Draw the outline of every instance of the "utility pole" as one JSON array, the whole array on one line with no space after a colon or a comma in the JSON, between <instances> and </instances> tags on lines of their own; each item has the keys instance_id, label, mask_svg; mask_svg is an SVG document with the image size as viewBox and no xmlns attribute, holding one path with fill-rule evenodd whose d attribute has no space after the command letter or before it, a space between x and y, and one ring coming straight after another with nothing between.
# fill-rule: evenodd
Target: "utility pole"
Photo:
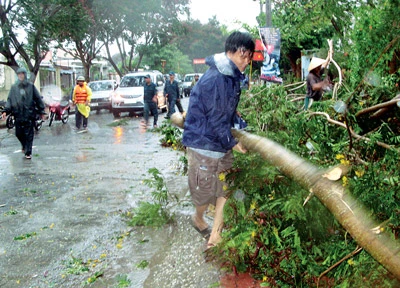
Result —
<instances>
[{"instance_id":1,"label":"utility pole","mask_svg":"<svg viewBox=\"0 0 400 288\"><path fill-rule=\"evenodd\" d=\"M271 6L271 0L267 0L265 1L266 9L266 27L272 27Z\"/></svg>"}]
</instances>

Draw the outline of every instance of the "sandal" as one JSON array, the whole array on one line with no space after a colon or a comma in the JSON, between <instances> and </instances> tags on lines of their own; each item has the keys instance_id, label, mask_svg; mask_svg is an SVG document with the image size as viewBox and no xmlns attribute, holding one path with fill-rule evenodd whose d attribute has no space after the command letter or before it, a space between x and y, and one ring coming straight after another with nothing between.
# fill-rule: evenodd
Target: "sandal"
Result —
<instances>
[{"instance_id":1,"label":"sandal","mask_svg":"<svg viewBox=\"0 0 400 288\"><path fill-rule=\"evenodd\" d=\"M194 229L198 232L207 240L210 238L211 233L211 229L208 227L204 228L206 229L201 230L197 227L193 218L193 217L192 215L191 223Z\"/></svg>"}]
</instances>

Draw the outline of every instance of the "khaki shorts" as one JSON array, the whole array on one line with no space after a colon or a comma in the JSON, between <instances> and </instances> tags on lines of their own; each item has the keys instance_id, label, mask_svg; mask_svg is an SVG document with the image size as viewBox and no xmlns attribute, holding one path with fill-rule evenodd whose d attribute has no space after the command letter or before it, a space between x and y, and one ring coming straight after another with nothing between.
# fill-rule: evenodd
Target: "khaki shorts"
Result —
<instances>
[{"instance_id":1,"label":"khaki shorts","mask_svg":"<svg viewBox=\"0 0 400 288\"><path fill-rule=\"evenodd\" d=\"M227 152L222 158L211 158L198 153L189 148L187 149L188 163L188 181L193 203L197 206L202 206L208 204L215 205L217 197L226 197L226 192L223 187L227 185L227 184L219 179L219 174L231 168L234 160L232 151Z\"/></svg>"}]
</instances>

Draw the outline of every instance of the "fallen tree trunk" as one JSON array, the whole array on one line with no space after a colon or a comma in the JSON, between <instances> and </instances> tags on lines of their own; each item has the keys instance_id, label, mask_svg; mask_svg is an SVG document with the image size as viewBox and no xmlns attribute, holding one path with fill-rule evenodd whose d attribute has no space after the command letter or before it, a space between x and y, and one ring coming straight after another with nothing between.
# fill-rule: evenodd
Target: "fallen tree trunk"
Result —
<instances>
[{"instance_id":1,"label":"fallen tree trunk","mask_svg":"<svg viewBox=\"0 0 400 288\"><path fill-rule=\"evenodd\" d=\"M361 204L356 201L348 191L342 186L340 181L336 182L330 180L324 176L326 171L315 166L293 153L274 141L240 130L232 129L233 134L248 150L259 154L272 165L279 169L281 173L290 178L316 196L330 211L339 222L351 235L356 242L398 279L400 280L400 246L398 242L385 231L385 225L381 226L368 217L368 214ZM172 123L182 129L184 125L184 117L179 113L174 113L171 118Z\"/></svg>"},{"instance_id":2,"label":"fallen tree trunk","mask_svg":"<svg viewBox=\"0 0 400 288\"><path fill-rule=\"evenodd\" d=\"M399 94L391 100L383 103L378 104L374 106L361 110L358 112L357 112L355 116L358 117L364 114L365 114L369 113L377 111L376 114L373 115L373 117L377 117L381 114L383 114L387 112L388 108L393 106L397 104L400 100L400 94ZM383 111L378 111L376 110L381 110Z\"/></svg>"},{"instance_id":3,"label":"fallen tree trunk","mask_svg":"<svg viewBox=\"0 0 400 288\"><path fill-rule=\"evenodd\" d=\"M289 151L277 143L268 139L245 132L232 129L233 135L241 141L248 150L259 154L272 165L279 169L281 173L292 179L297 183L314 194L331 212L334 216L349 233L358 244L371 254L374 259L380 263L398 279L400 279L400 246L387 232L368 217L366 210L345 189L340 182L333 182L322 176L325 172L293 153Z\"/></svg>"}]
</instances>

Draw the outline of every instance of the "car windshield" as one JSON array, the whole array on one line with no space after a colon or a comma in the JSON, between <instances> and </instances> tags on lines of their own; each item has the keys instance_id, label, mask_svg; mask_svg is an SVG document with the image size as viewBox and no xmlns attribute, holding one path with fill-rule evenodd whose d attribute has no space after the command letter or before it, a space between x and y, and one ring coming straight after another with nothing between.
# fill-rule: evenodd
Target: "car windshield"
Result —
<instances>
[{"instance_id":1,"label":"car windshield","mask_svg":"<svg viewBox=\"0 0 400 288\"><path fill-rule=\"evenodd\" d=\"M111 82L92 82L88 84L91 89L93 92L100 91L108 91L113 90L113 83Z\"/></svg>"},{"instance_id":2,"label":"car windshield","mask_svg":"<svg viewBox=\"0 0 400 288\"><path fill-rule=\"evenodd\" d=\"M189 75L185 76L184 82L191 82L193 79L194 75Z\"/></svg>"},{"instance_id":3,"label":"car windshield","mask_svg":"<svg viewBox=\"0 0 400 288\"><path fill-rule=\"evenodd\" d=\"M138 76L126 76L121 80L120 87L138 87L143 86L145 82L144 75L142 76L136 75Z\"/></svg>"}]
</instances>

